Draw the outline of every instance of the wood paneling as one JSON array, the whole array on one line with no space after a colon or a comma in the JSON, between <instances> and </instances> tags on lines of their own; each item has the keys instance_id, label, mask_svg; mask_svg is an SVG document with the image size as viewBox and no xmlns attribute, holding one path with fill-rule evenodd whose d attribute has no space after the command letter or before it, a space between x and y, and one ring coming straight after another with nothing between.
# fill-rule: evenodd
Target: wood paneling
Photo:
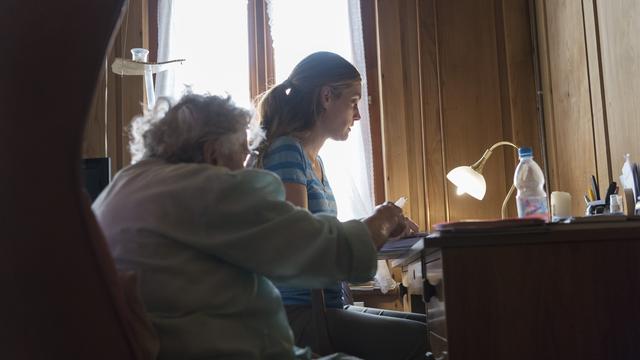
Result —
<instances>
[{"instance_id":1,"label":"wood paneling","mask_svg":"<svg viewBox=\"0 0 640 360\"><path fill-rule=\"evenodd\" d=\"M496 5L498 23L497 36L499 47L499 54L501 93L501 101L503 112L503 137L512 141L519 146L528 146L534 148L534 158L543 169L546 161L543 155L541 125L538 120L538 111L535 100L534 55L532 51L530 17L527 1L518 1L502 0ZM503 166L508 187L513 181L515 165L518 161L517 153L512 148L504 148L500 150L505 154L505 162ZM508 214L513 217L517 216L515 201L511 200Z\"/></svg>"},{"instance_id":2,"label":"wood paneling","mask_svg":"<svg viewBox=\"0 0 640 360\"><path fill-rule=\"evenodd\" d=\"M418 59L416 1L378 1L378 36L380 47L379 63L380 71L383 142L385 181L385 191L387 199L393 201L401 196L407 196L409 200L404 210L424 229L427 224L423 174L422 127L420 103L420 76Z\"/></svg>"},{"instance_id":3,"label":"wood paneling","mask_svg":"<svg viewBox=\"0 0 640 360\"><path fill-rule=\"evenodd\" d=\"M597 30L599 34L601 67L605 109L606 127L604 131L608 137L608 151L610 158L612 180L617 182L621 171L624 154L628 153L632 155L632 161L640 162L640 101L640 80L640 43L638 39L640 32L640 3L636 0L620 0L616 1L592 0L596 4L597 12ZM600 178L602 185L605 179Z\"/></svg>"},{"instance_id":4,"label":"wood paneling","mask_svg":"<svg viewBox=\"0 0 640 360\"><path fill-rule=\"evenodd\" d=\"M99 76L91 106L85 126L83 140L83 146L82 153L84 158L105 157L107 153L106 141L105 137L106 131L106 111L107 113L106 103L107 99L106 94L106 62L103 62L102 70Z\"/></svg>"},{"instance_id":5,"label":"wood paneling","mask_svg":"<svg viewBox=\"0 0 640 360\"><path fill-rule=\"evenodd\" d=\"M444 157L441 110L441 96L439 83L438 33L436 0L419 1L418 17L422 20L419 22L421 78L421 97L423 129L424 174L426 183L426 194L428 221L426 229L430 229L432 224L446 221L448 217L448 193L443 191L446 187L446 180L444 170Z\"/></svg>"},{"instance_id":6,"label":"wood paneling","mask_svg":"<svg viewBox=\"0 0 640 360\"><path fill-rule=\"evenodd\" d=\"M613 2L600 0L564 1L537 0L536 5L541 53L542 80L544 85L546 126L551 190L569 191L573 196L573 213L580 216L585 208L583 197L592 174L597 176L602 194L610 181L618 181L624 154L631 153L636 162L640 156L640 123L637 119L640 114L640 106L636 100L640 94L640 83L634 80L640 77L640 46L636 39L640 29L640 2L629 0Z\"/></svg>"},{"instance_id":7,"label":"wood paneling","mask_svg":"<svg viewBox=\"0 0 640 360\"><path fill-rule=\"evenodd\" d=\"M583 0L583 5L586 51L589 75L589 82L591 102L591 113L593 118L594 138L594 149L602 149L595 153L597 175L600 184L606 185L611 179L610 155L607 143L606 124L604 109L600 60L599 51L599 43L596 22L596 15L593 0ZM580 194L576 194L577 198L581 198ZM583 206L581 202L579 210L581 210ZM578 214L581 212L577 211L574 213Z\"/></svg>"},{"instance_id":8,"label":"wood paneling","mask_svg":"<svg viewBox=\"0 0 640 360\"><path fill-rule=\"evenodd\" d=\"M573 195L572 206L574 215L583 214L584 204L583 195L589 183L590 176L597 173L594 145L589 72L586 55L585 34L583 20L582 3L574 1L545 1L539 4L538 28L541 34L541 52L544 56L541 62L545 99L545 127L549 158L549 191L557 190L569 192Z\"/></svg>"},{"instance_id":9,"label":"wood paneling","mask_svg":"<svg viewBox=\"0 0 640 360\"><path fill-rule=\"evenodd\" d=\"M446 173L456 166L473 164L495 142L506 140L533 147L537 154L541 154L541 145L536 109L536 99L528 4L526 0L512 1L500 0L480 2L471 0L439 1L388 1L378 0L378 9L382 103L386 185L388 198L407 194L412 202L411 217L428 226L441 221L471 218L499 218L502 201L512 183L516 157L510 148L496 149L483 170L488 185L485 200L479 201L467 196L457 196L453 187L445 178ZM512 206L511 215L516 215Z\"/></svg>"},{"instance_id":10,"label":"wood paneling","mask_svg":"<svg viewBox=\"0 0 640 360\"><path fill-rule=\"evenodd\" d=\"M249 38L249 58L250 90L251 98L254 99L275 84L275 71L273 47L266 0L248 0L248 20L249 28L248 32Z\"/></svg>"},{"instance_id":11,"label":"wood paneling","mask_svg":"<svg viewBox=\"0 0 640 360\"><path fill-rule=\"evenodd\" d=\"M83 157L96 157L109 156L112 160L112 174L130 163L130 156L128 144L129 138L128 127L133 117L142 114L144 98L144 86L142 76L129 76L125 77L115 74L111 70L111 65L116 57L131 58L130 49L136 47L149 47L148 34L148 0L131 0L128 4L122 25L117 33L111 49L106 56L103 72L97 85L85 132L83 151Z\"/></svg>"},{"instance_id":12,"label":"wood paneling","mask_svg":"<svg viewBox=\"0 0 640 360\"><path fill-rule=\"evenodd\" d=\"M502 112L496 36L494 2L479 2L471 0L460 0L453 2L437 2L441 90L445 161L445 172L458 166L469 165L477 160L489 146L503 139ZM456 196L454 186L447 181L447 190L449 194L449 219L480 218L495 218L500 216L500 205L507 191L503 168L504 148L495 152L483 171L487 182L487 192L483 201L479 201L468 196Z\"/></svg>"}]
</instances>

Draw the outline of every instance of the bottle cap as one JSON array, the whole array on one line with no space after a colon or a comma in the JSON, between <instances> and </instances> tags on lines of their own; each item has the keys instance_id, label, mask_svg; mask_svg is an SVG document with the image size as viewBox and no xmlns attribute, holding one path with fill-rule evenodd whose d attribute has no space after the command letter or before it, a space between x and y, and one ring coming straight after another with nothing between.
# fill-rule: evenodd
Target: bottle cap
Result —
<instances>
[{"instance_id":1,"label":"bottle cap","mask_svg":"<svg viewBox=\"0 0 640 360\"><path fill-rule=\"evenodd\" d=\"M519 157L531 157L533 154L532 149L529 147L522 147L518 148L518 153Z\"/></svg>"}]
</instances>

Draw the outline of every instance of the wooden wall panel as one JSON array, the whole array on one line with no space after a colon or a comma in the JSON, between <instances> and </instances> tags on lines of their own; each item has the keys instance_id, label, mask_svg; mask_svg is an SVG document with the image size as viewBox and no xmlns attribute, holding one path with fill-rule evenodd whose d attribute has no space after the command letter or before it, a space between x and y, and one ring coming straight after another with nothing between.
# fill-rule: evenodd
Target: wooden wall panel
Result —
<instances>
[{"instance_id":1,"label":"wooden wall panel","mask_svg":"<svg viewBox=\"0 0 640 360\"><path fill-rule=\"evenodd\" d=\"M572 194L572 208L575 215L583 214L585 206L583 196L589 184L590 175L597 174L596 159L594 149L594 144L589 71L586 54L585 36L582 3L575 1L542 1L537 3L541 48L544 90L545 98L545 125L550 176L548 189L566 191Z\"/></svg>"},{"instance_id":2,"label":"wooden wall panel","mask_svg":"<svg viewBox=\"0 0 640 360\"><path fill-rule=\"evenodd\" d=\"M461 165L469 165L476 161L491 145L503 139L502 130L502 119L496 38L494 2L480 2L472 0L460 0L453 2L441 2L437 3L441 90L445 161L445 172ZM506 193L506 181L502 167L504 163L504 149L498 149L485 165L484 174L487 181L487 192L483 201L479 201L468 196L456 196L454 186L447 181L447 190L449 194L449 219L482 218L496 218L500 216L500 205Z\"/></svg>"},{"instance_id":3,"label":"wooden wall panel","mask_svg":"<svg viewBox=\"0 0 640 360\"><path fill-rule=\"evenodd\" d=\"M529 8L527 1L499 0L497 4L497 36L499 47L499 55L502 111L503 137L510 140L518 146L528 146L533 148L535 161L544 169L546 160L543 156L542 145L542 125L538 120L538 111L535 99L536 92L534 75L534 62L532 50L532 42ZM503 165L507 182L506 186L509 187L513 181L515 167L518 161L517 150L510 148L501 149L505 156L505 161ZM508 211L509 216L517 217L515 202L512 198Z\"/></svg>"},{"instance_id":4,"label":"wooden wall panel","mask_svg":"<svg viewBox=\"0 0 640 360\"><path fill-rule=\"evenodd\" d=\"M379 49L383 111L385 168L387 195L407 194L412 199L422 191L426 199L422 212L427 218L420 223L431 225L442 221L475 218L499 218L502 202L512 182L516 159L513 149L507 147L497 149L487 163L484 172L487 182L487 194L482 202L467 196L456 196L454 187L444 178L447 172L457 166L473 164L495 142L506 140L533 147L537 154L541 154L540 128L536 111L536 99L528 5L526 0L512 1L500 0L479 2L471 0L440 1L432 0L422 1L378 0ZM516 215L512 205L511 215ZM411 215L415 218L413 206Z\"/></svg>"},{"instance_id":5,"label":"wooden wall panel","mask_svg":"<svg viewBox=\"0 0 640 360\"><path fill-rule=\"evenodd\" d=\"M445 222L448 218L448 193L444 190L446 186L442 127L440 82L439 73L437 13L436 0L419 1L419 9L418 14L420 21L419 25L421 84L422 94L421 99L423 123L424 157L425 161L424 168L427 201L428 229L434 224Z\"/></svg>"},{"instance_id":6,"label":"wooden wall panel","mask_svg":"<svg viewBox=\"0 0 640 360\"><path fill-rule=\"evenodd\" d=\"M589 185L589 178L593 173L598 178L601 194L605 192L609 182L618 181L624 153L631 153L636 162L640 157L640 123L637 119L640 115L640 105L637 100L640 95L640 84L637 80L640 76L640 47L636 37L640 30L640 3L632 0L625 0L613 2L600 0L564 1L537 0L536 5L540 38L545 104L546 127L550 158L551 188L572 192L574 215L582 215L585 207L583 197Z\"/></svg>"},{"instance_id":7,"label":"wooden wall panel","mask_svg":"<svg viewBox=\"0 0 640 360\"><path fill-rule=\"evenodd\" d=\"M385 181L385 192L388 200L394 201L401 196L406 196L410 199L405 208L407 213L424 229L427 224L423 175L422 128L420 101L420 78L417 41L418 32L416 15L417 5L415 0L400 1L394 0L379 0L378 5L379 44L385 44L379 60L380 67L384 161Z\"/></svg>"},{"instance_id":8,"label":"wooden wall panel","mask_svg":"<svg viewBox=\"0 0 640 360\"><path fill-rule=\"evenodd\" d=\"M128 127L132 118L142 113L142 106L144 99L144 85L142 76L123 77L111 71L111 65L116 57L131 58L130 49L136 47L149 47L148 34L148 0L131 0L128 4L127 10L113 44L105 60L105 71L97 85L96 92L85 131L85 139L83 149L83 157L111 156L113 174L130 163L130 154L128 148Z\"/></svg>"},{"instance_id":9,"label":"wooden wall panel","mask_svg":"<svg viewBox=\"0 0 640 360\"><path fill-rule=\"evenodd\" d=\"M630 153L633 161L640 162L640 100L640 43L637 38L640 34L640 3L636 0L620 0L616 1L592 0L596 3L597 11L597 21L600 45L600 54L604 100L606 108L606 128L610 156L611 172L614 181L619 181L624 154Z\"/></svg>"},{"instance_id":10,"label":"wooden wall panel","mask_svg":"<svg viewBox=\"0 0 640 360\"><path fill-rule=\"evenodd\" d=\"M106 132L106 62L104 62L102 71L100 75L97 83L88 118L85 124L82 153L84 158L106 157L107 152L105 136Z\"/></svg>"},{"instance_id":11,"label":"wooden wall panel","mask_svg":"<svg viewBox=\"0 0 640 360\"><path fill-rule=\"evenodd\" d=\"M599 49L599 45L595 5L593 0L583 0L583 6L586 52L588 67L591 104L591 110L594 132L594 149L606 149L595 153L597 175L600 184L607 184L611 179L610 155L607 143L606 124L604 109L604 99L602 91L602 82Z\"/></svg>"}]
</instances>

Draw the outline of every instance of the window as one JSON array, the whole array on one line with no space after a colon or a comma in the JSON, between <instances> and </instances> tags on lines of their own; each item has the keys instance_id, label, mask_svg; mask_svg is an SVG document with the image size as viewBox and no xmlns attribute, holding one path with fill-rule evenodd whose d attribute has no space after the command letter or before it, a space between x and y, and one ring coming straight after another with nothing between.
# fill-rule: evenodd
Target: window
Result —
<instances>
[{"instance_id":1,"label":"window","mask_svg":"<svg viewBox=\"0 0 640 360\"><path fill-rule=\"evenodd\" d=\"M321 50L334 52L353 62L366 80L359 1L345 0L160 0L159 5L159 61L174 58L185 58L186 62L172 73L158 76L158 92L162 95L179 96L187 84L197 93L230 94L238 105L250 107L252 99L271 85L283 81L298 61L310 53ZM327 141L321 153L337 202L339 218L345 220L370 215L373 206L371 144L368 120L366 82L363 82L363 99L360 105L362 120L357 123L346 142Z\"/></svg>"},{"instance_id":2,"label":"window","mask_svg":"<svg viewBox=\"0 0 640 360\"><path fill-rule=\"evenodd\" d=\"M174 69L170 83L158 88L167 88L162 95L179 97L188 85L194 93L230 94L237 104L246 107L251 106L251 95L249 89L249 67L247 1L231 0L172 0L171 28L169 34L170 44L167 58L184 58L188 61Z\"/></svg>"}]
</instances>

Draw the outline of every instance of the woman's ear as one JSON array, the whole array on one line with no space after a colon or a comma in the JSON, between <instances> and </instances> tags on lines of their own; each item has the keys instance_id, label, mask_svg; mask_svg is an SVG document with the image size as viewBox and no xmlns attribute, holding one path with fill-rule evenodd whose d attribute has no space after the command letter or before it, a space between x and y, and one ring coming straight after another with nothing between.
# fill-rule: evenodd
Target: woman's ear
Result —
<instances>
[{"instance_id":1,"label":"woman's ear","mask_svg":"<svg viewBox=\"0 0 640 360\"><path fill-rule=\"evenodd\" d=\"M320 91L320 95L322 103L325 107L331 102L332 98L332 92L330 87L328 86L323 86Z\"/></svg>"},{"instance_id":2,"label":"woman's ear","mask_svg":"<svg viewBox=\"0 0 640 360\"><path fill-rule=\"evenodd\" d=\"M213 165L219 165L219 156L216 141L210 140L204 144L203 149L203 158L206 163Z\"/></svg>"}]
</instances>

